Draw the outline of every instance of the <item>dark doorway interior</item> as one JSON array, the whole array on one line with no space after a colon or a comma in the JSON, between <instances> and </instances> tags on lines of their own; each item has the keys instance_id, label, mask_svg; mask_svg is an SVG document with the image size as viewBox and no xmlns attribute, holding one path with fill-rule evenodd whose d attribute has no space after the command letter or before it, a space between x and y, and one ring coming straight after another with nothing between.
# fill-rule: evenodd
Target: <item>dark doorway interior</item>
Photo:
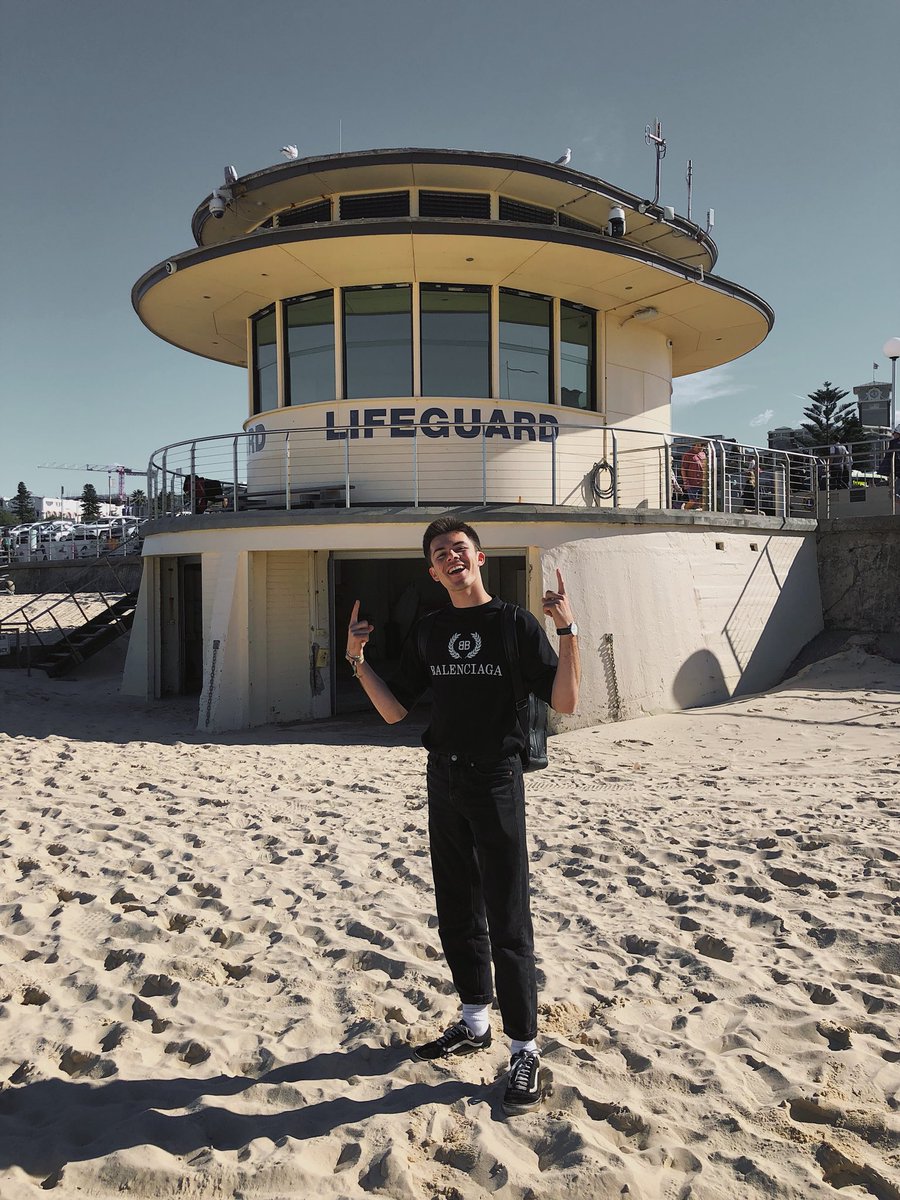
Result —
<instances>
[{"instance_id":1,"label":"dark doorway interior","mask_svg":"<svg viewBox=\"0 0 900 1200\"><path fill-rule=\"evenodd\" d=\"M375 628L366 652L367 659L380 676L389 681L398 664L405 643L417 618L449 602L446 591L430 578L424 558L388 558L372 559L332 557L333 665L333 711L335 715L364 710L371 707L359 684L354 681L344 658L347 628L353 604L359 598L361 616L368 618ZM488 592L521 605L526 602L525 559L523 555L496 555L488 558L482 573Z\"/></svg>"},{"instance_id":2,"label":"dark doorway interior","mask_svg":"<svg viewBox=\"0 0 900 1200\"><path fill-rule=\"evenodd\" d=\"M183 694L198 694L203 690L203 629L202 606L202 575L200 562L183 561L181 565L181 594L182 690Z\"/></svg>"}]
</instances>

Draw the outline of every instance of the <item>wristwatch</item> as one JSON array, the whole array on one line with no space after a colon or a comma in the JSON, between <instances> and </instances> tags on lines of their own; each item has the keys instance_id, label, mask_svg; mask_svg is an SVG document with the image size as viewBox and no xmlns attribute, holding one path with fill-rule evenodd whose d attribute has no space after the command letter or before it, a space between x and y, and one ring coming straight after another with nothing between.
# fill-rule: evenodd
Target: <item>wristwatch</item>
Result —
<instances>
[{"instance_id":1,"label":"wristwatch","mask_svg":"<svg viewBox=\"0 0 900 1200\"><path fill-rule=\"evenodd\" d=\"M565 627L557 628L556 631L558 636L565 636L569 635L573 636L577 636L578 632L578 628L577 623L573 622Z\"/></svg>"}]
</instances>

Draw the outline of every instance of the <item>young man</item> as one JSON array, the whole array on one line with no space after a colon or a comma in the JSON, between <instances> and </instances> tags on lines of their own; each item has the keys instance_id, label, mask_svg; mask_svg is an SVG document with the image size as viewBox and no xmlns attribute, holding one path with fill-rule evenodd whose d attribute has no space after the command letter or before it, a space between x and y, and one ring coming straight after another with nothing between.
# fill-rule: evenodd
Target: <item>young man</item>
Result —
<instances>
[{"instance_id":1,"label":"young man","mask_svg":"<svg viewBox=\"0 0 900 1200\"><path fill-rule=\"evenodd\" d=\"M388 723L399 722L429 685L434 693L431 722L422 739L429 752L427 772L430 847L441 942L462 1006L461 1019L432 1041L414 1048L416 1058L428 1060L475 1052L491 1045L488 1015L493 995L491 960L504 1030L511 1040L511 1064L502 1106L509 1115L538 1107L550 1075L542 1070L537 1045L537 1001L521 759L524 738L518 723L513 689L502 634L503 602L487 594L480 571L486 559L474 528L450 516L436 519L424 533L423 548L431 577L447 590L451 604L429 620L424 661L415 628L404 649L399 672L389 687L364 660L364 648L375 626L359 618L359 600L352 607L346 656L371 702ZM544 614L553 617L559 638L559 655L552 649L539 622L527 611L516 612L516 635L524 685L559 712L573 713L577 704L580 672L576 627L562 577L557 570L557 591L548 590L542 600Z\"/></svg>"}]
</instances>

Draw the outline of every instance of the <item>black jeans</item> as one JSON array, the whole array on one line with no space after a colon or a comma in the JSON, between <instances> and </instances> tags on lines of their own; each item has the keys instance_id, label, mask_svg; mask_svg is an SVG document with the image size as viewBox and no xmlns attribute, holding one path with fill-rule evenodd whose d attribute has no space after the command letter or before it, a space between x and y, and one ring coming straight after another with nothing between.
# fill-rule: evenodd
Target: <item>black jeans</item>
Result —
<instances>
[{"instance_id":1,"label":"black jeans","mask_svg":"<svg viewBox=\"0 0 900 1200\"><path fill-rule=\"evenodd\" d=\"M489 1004L493 998L490 963L493 959L497 998L506 1035L525 1042L537 1036L537 997L521 760L516 755L494 764L478 764L459 756L430 754L427 767L430 848L441 942L459 996L464 1003Z\"/></svg>"}]
</instances>

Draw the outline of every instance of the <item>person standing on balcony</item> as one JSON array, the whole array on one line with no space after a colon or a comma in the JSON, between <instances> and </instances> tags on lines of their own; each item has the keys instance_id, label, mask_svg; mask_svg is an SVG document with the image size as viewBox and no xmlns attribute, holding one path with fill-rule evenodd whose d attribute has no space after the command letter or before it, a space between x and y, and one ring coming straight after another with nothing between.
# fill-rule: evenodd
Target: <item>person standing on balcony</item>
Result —
<instances>
[{"instance_id":1,"label":"person standing on balcony","mask_svg":"<svg viewBox=\"0 0 900 1200\"><path fill-rule=\"evenodd\" d=\"M706 465L706 456L704 443L698 440L693 443L690 450L683 456L681 464L681 478L687 497L684 508L702 508Z\"/></svg>"},{"instance_id":2,"label":"person standing on balcony","mask_svg":"<svg viewBox=\"0 0 900 1200\"><path fill-rule=\"evenodd\" d=\"M843 442L837 442L830 447L829 452L831 464L831 487L838 490L848 490L851 485L852 457L849 449Z\"/></svg>"},{"instance_id":3,"label":"person standing on balcony","mask_svg":"<svg viewBox=\"0 0 900 1200\"><path fill-rule=\"evenodd\" d=\"M524 744L502 634L504 602L489 595L481 578L485 556L474 528L449 515L432 522L424 533L423 548L431 577L446 589L451 603L429 620L423 658L416 627L406 642L398 674L389 687L364 660L364 649L375 626L359 615L360 601L354 603L348 631L347 660L375 708L388 723L400 722L429 685L433 694L431 721L422 738L428 751L427 780L430 849L441 942L461 1003L461 1018L432 1041L413 1047L415 1057L428 1061L477 1052L491 1045L488 1011L493 998L491 960L504 1031L511 1040L511 1062L502 1104L507 1115L530 1111L539 1105L551 1077L541 1064L537 1043L537 992L532 928L521 753ZM560 640L558 657L537 620L525 610L516 612L516 637L524 686L564 714L576 711L580 676L577 630L561 574L557 570L557 589L545 592L542 611L554 620Z\"/></svg>"}]
</instances>

